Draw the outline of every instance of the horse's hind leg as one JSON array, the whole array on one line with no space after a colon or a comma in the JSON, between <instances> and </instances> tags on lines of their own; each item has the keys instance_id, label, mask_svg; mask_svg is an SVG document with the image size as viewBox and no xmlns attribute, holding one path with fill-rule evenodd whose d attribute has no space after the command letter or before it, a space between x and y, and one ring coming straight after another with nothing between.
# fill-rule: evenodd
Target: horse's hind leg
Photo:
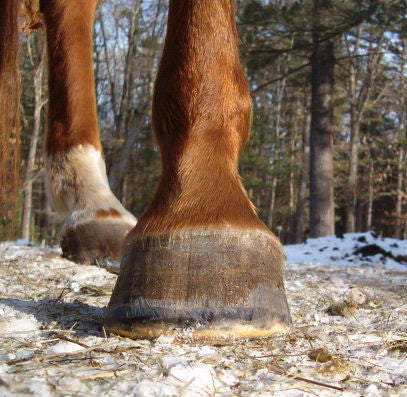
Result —
<instances>
[{"instance_id":1,"label":"horse's hind leg","mask_svg":"<svg viewBox=\"0 0 407 397\"><path fill-rule=\"evenodd\" d=\"M77 262L99 262L112 270L120 261L122 243L129 230L135 225L136 220L120 203L109 188L98 129L92 59L92 27L97 0L44 0L40 2L41 10L45 17L49 60L49 98L48 129L46 141L47 169L48 182L52 200L57 211L66 215L66 221L63 228L61 246L65 256Z\"/></svg>"}]
</instances>

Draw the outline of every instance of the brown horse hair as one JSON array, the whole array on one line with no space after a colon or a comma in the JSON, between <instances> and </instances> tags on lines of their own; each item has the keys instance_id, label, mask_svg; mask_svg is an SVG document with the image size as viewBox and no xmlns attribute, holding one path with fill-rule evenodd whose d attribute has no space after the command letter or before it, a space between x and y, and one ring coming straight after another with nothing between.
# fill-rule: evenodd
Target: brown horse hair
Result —
<instances>
[{"instance_id":1,"label":"brown horse hair","mask_svg":"<svg viewBox=\"0 0 407 397\"><path fill-rule=\"evenodd\" d=\"M78 145L91 146L101 152L97 118L92 55L92 29L97 0L40 0L40 9L44 16L46 24L49 69L53 72L49 74L49 100L48 123L46 142L46 151L48 156L53 156L60 153L66 153Z\"/></svg>"},{"instance_id":2,"label":"brown horse hair","mask_svg":"<svg viewBox=\"0 0 407 397\"><path fill-rule=\"evenodd\" d=\"M14 230L14 223L16 212L16 207L18 194L19 172L19 155L20 151L19 142L19 87L18 64L18 20L19 2L15 0L2 0L0 3L0 223L1 227L0 234L7 237L12 237Z\"/></svg>"},{"instance_id":3,"label":"brown horse hair","mask_svg":"<svg viewBox=\"0 0 407 397\"><path fill-rule=\"evenodd\" d=\"M253 206L246 194L237 171L238 158L248 139L251 121L251 104L248 86L239 57L237 32L235 19L236 7L234 0L170 0L167 34L162 58L156 82L153 103L153 122L154 132L161 151L162 163L162 178L152 203L144 215L140 218L133 235L147 235L188 228L233 226L234 227L266 229L258 218Z\"/></svg>"}]
</instances>

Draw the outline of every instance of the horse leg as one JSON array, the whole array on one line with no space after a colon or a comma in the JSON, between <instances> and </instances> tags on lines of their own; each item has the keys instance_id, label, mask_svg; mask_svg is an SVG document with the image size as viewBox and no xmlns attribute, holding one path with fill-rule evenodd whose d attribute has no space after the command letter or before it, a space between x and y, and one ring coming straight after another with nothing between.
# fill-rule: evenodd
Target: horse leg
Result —
<instances>
[{"instance_id":1,"label":"horse leg","mask_svg":"<svg viewBox=\"0 0 407 397\"><path fill-rule=\"evenodd\" d=\"M259 219L243 188L237 169L238 158L248 139L251 120L251 107L248 87L239 59L234 0L170 0L167 36L162 59L156 83L153 104L153 123L162 158L162 177L152 203L127 238L119 276L109 304L105 320L106 328L112 332L132 337L156 337L161 334L195 325L194 336L200 338L267 336L286 327L291 321L286 299L282 275L283 253L281 244Z\"/></svg>"},{"instance_id":2,"label":"horse leg","mask_svg":"<svg viewBox=\"0 0 407 397\"><path fill-rule=\"evenodd\" d=\"M48 122L46 142L46 167L49 189L54 206L58 212L66 215L66 219L62 232L61 246L65 256L77 262L98 262L112 271L118 271L118 266L121 256L121 245L128 231L136 224L136 220L121 204L109 188L98 129L92 58L92 27L97 0L42 0L39 5L45 17L49 62L49 85Z\"/></svg>"}]
</instances>

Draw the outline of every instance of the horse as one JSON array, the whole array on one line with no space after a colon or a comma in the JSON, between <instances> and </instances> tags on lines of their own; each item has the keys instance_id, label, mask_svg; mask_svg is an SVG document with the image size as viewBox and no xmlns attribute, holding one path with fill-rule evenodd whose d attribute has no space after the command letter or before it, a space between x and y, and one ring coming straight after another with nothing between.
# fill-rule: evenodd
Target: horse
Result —
<instances>
[{"instance_id":1,"label":"horse","mask_svg":"<svg viewBox=\"0 0 407 397\"><path fill-rule=\"evenodd\" d=\"M169 0L168 24L162 57L155 83L152 108L152 124L155 138L161 154L162 172L160 181L150 205L138 220L126 210L110 190L98 130L92 59L92 29L97 0L39 0L39 10L44 17L48 51L49 85L49 106L45 149L47 183L54 207L60 213L65 215L61 244L64 255L77 262L96 261L119 262L117 281L105 314L105 328L113 333L134 338L151 338L192 329L192 334L196 339L262 337L287 329L291 320L285 292L282 270L284 259L282 247L278 239L259 219L254 206L248 198L238 173L238 159L248 140L252 116L250 93L239 56L235 0ZM8 33L17 30L17 0L3 0L0 15L1 37L0 60L14 49L5 42ZM5 70L0 68L0 86L5 84ZM4 126L7 122L2 114Z\"/></svg>"}]
</instances>

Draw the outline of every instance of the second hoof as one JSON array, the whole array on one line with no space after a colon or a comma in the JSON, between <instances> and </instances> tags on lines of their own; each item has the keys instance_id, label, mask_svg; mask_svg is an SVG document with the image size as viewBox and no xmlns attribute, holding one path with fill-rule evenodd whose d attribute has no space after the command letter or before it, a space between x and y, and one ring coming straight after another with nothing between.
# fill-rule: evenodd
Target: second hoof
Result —
<instances>
[{"instance_id":1,"label":"second hoof","mask_svg":"<svg viewBox=\"0 0 407 397\"><path fill-rule=\"evenodd\" d=\"M122 246L125 238L134 225L119 220L95 220L76 225L75 227L67 227L64 231L61 242L61 246L64 257L77 263L90 264L99 266L113 273L118 274L122 255Z\"/></svg>"}]
</instances>

